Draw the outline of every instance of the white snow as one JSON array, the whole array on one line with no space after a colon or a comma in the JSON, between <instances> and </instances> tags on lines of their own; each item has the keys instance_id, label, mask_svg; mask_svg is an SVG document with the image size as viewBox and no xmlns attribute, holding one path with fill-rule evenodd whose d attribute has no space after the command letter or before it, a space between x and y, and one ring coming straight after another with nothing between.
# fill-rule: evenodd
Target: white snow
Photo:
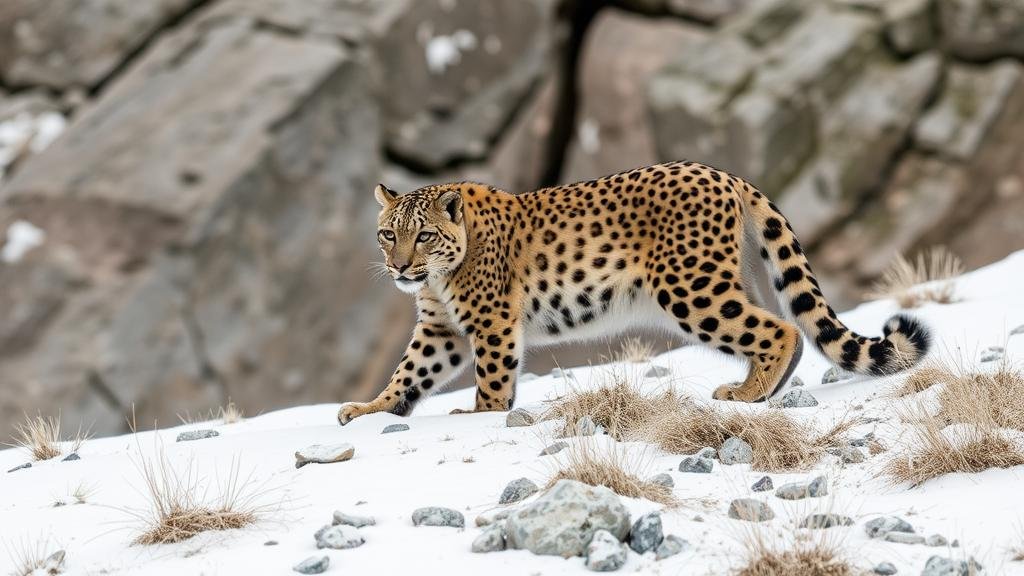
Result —
<instances>
[{"instance_id":1,"label":"white snow","mask_svg":"<svg viewBox=\"0 0 1024 576\"><path fill-rule=\"evenodd\" d=\"M329 574L425 574L501 576L587 574L582 558L541 557L522 550L473 555L469 547L482 530L474 525L475 516L493 510L506 483L524 476L543 486L560 455L539 457L539 450L553 442L555 423L507 429L504 412L448 416L450 409L472 406L473 390L465 389L429 398L408 419L386 414L368 415L340 428L335 420L338 403L275 411L228 426L213 422L89 441L80 449L81 461L42 461L27 469L4 472L28 461L21 449L0 450L0 545L46 539L49 551L65 548L67 574L224 575L290 574L292 566L313 555L330 555ZM763 475L745 465L716 465L711 474L682 474L676 470L682 458L636 442L618 446L635 454L649 475L667 471L675 479L675 494L691 503L662 513L665 532L687 539L692 547L663 561L630 552L620 574L726 574L743 564L738 540L751 525L726 518L730 500L748 496L769 502L778 516L762 528L770 535L784 534L809 512L836 512L856 519L855 526L829 529L830 537L842 541L856 564L867 569L884 560L896 564L900 574L918 575L930 555L975 556L991 574L1024 574L1024 564L1010 561L1009 546L1022 543L1024 467L945 476L916 487L890 486L876 475L892 453L869 457L865 463L841 467L833 457L802 473L770 474L776 486L825 474L830 480L830 497L784 502L767 493L751 493L749 486ZM130 545L140 526L127 511L145 508L144 486L135 463L163 444L169 461L184 468L192 461L202 486L212 490L238 461L242 477L249 475L271 513L255 527L205 535L178 544L144 547ZM1024 324L1024 251L964 277L958 281L959 302L949 305L930 304L912 312L926 321L936 333L935 355L961 355L969 366L979 366L980 353L989 346L1003 346L1011 360L1024 360L1024 334L1008 336L1009 330ZM853 437L873 431L890 448L911 429L900 422L886 393L904 377L858 377L827 385L818 384L829 365L808 346L797 373L821 405L791 411L823 428L849 411L882 421L857 427ZM670 379L644 381L650 390L669 384L705 400L718 384L739 380L743 365L696 345L662 354L651 362L673 370ZM937 533L962 544L956 549L870 540L863 523L879 515L899 515L925 536ZM331 521L334 510L376 518L376 525L358 529L367 543L354 549L317 551L314 532ZM520 383L517 405L535 410L567 388L567 379L547 375ZM353 460L294 468L294 452L311 444L354 444ZM897 308L891 300L868 303L842 316L854 328L873 335ZM465 513L467 528L413 527L410 514L424 505L449 507ZM570 369L574 387L597 386L614 370L641 378L650 364L617 364ZM182 430L212 427L221 432L218 437L175 444ZM96 488L84 504L59 505L80 483ZM634 516L660 508L653 502L623 499ZM387 423L407 422L409 431L380 435ZM0 574L12 568L0 551ZM599 446L614 444L608 437L594 439ZM763 410L764 406L738 406L742 409Z\"/></svg>"},{"instance_id":2,"label":"white snow","mask_svg":"<svg viewBox=\"0 0 1024 576\"><path fill-rule=\"evenodd\" d=\"M478 44L476 36L470 30L460 29L449 35L438 35L431 38L426 42L425 51L426 62L431 73L436 74L443 74L447 68L458 64L461 60L461 56L463 52L474 50Z\"/></svg>"},{"instance_id":3,"label":"white snow","mask_svg":"<svg viewBox=\"0 0 1024 576\"><path fill-rule=\"evenodd\" d=\"M10 224L6 232L6 239L0 252L0 260L9 264L18 262L32 249L41 245L45 242L46 234L42 229L25 220L18 220Z\"/></svg>"},{"instance_id":4,"label":"white snow","mask_svg":"<svg viewBox=\"0 0 1024 576\"><path fill-rule=\"evenodd\" d=\"M66 122L65 117L56 112L46 112L36 115L24 112L8 120L0 122L0 178L2 178L7 167L19 157L26 149L34 153L40 152L50 145L64 130Z\"/></svg>"}]
</instances>

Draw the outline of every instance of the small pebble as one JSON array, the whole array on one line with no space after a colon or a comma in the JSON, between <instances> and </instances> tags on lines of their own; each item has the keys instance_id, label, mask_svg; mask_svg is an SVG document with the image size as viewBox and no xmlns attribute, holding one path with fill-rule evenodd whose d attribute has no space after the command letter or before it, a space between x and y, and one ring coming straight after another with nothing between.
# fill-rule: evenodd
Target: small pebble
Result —
<instances>
[{"instance_id":1,"label":"small pebble","mask_svg":"<svg viewBox=\"0 0 1024 576\"><path fill-rule=\"evenodd\" d=\"M755 522L767 521L773 519L775 515L772 509L765 503L755 499L747 498L740 498L732 501L727 514L730 518Z\"/></svg>"},{"instance_id":2,"label":"small pebble","mask_svg":"<svg viewBox=\"0 0 1024 576\"><path fill-rule=\"evenodd\" d=\"M520 501L539 491L539 487L532 481L524 477L511 481L504 489L499 499L499 504L508 504Z\"/></svg>"},{"instance_id":3,"label":"small pebble","mask_svg":"<svg viewBox=\"0 0 1024 576\"><path fill-rule=\"evenodd\" d=\"M535 417L529 412L521 408L516 408L508 413L506 420L506 427L521 427L533 425L535 422Z\"/></svg>"},{"instance_id":4,"label":"small pebble","mask_svg":"<svg viewBox=\"0 0 1024 576\"><path fill-rule=\"evenodd\" d=\"M892 516L875 518L869 521L865 525L865 531L870 538L882 538L887 534L891 532L895 532L914 533L915 531L912 525L898 517Z\"/></svg>"},{"instance_id":5,"label":"small pebble","mask_svg":"<svg viewBox=\"0 0 1024 576\"><path fill-rule=\"evenodd\" d=\"M264 546L275 546L279 544L278 541L274 540L269 540L263 543Z\"/></svg>"},{"instance_id":6,"label":"small pebble","mask_svg":"<svg viewBox=\"0 0 1024 576\"><path fill-rule=\"evenodd\" d=\"M484 553L500 551L506 548L505 534L503 525L499 524L491 524L485 528L477 538L472 542L471 551L475 553Z\"/></svg>"},{"instance_id":7,"label":"small pebble","mask_svg":"<svg viewBox=\"0 0 1024 576\"><path fill-rule=\"evenodd\" d=\"M674 488L674 480L670 474L666 473L660 473L650 478L650 482L659 485L664 486L668 488Z\"/></svg>"},{"instance_id":8,"label":"small pebble","mask_svg":"<svg viewBox=\"0 0 1024 576\"><path fill-rule=\"evenodd\" d=\"M983 363L987 363L1000 360L1002 359L1002 354L988 353L981 357L980 362Z\"/></svg>"},{"instance_id":9,"label":"small pebble","mask_svg":"<svg viewBox=\"0 0 1024 576\"><path fill-rule=\"evenodd\" d=\"M840 448L839 447L838 455L841 461L847 464L852 464L863 463L865 459L863 452L857 448L850 446L845 446Z\"/></svg>"},{"instance_id":10,"label":"small pebble","mask_svg":"<svg viewBox=\"0 0 1024 576\"><path fill-rule=\"evenodd\" d=\"M718 451L719 459L722 463L727 465L740 464L748 464L752 462L753 458L753 452L752 447L748 443L737 437L731 437L726 440Z\"/></svg>"},{"instance_id":11,"label":"small pebble","mask_svg":"<svg viewBox=\"0 0 1024 576\"><path fill-rule=\"evenodd\" d=\"M823 375L821 381L822 384L828 384L837 382L851 378L852 374L831 366Z\"/></svg>"},{"instance_id":12,"label":"small pebble","mask_svg":"<svg viewBox=\"0 0 1024 576\"><path fill-rule=\"evenodd\" d=\"M32 463L30 462L15 467L9 470L8 469L8 473L23 469L27 469L32 467Z\"/></svg>"},{"instance_id":13,"label":"small pebble","mask_svg":"<svg viewBox=\"0 0 1024 576\"><path fill-rule=\"evenodd\" d=\"M206 429L202 430L197 430L182 432L178 435L176 441L179 442L200 440L219 436L219 432L215 430Z\"/></svg>"},{"instance_id":14,"label":"small pebble","mask_svg":"<svg viewBox=\"0 0 1024 576\"><path fill-rule=\"evenodd\" d=\"M820 497L828 495L827 482L824 476L820 476L808 483L792 483L781 486L776 490L775 495L779 498L789 500L795 500L810 497Z\"/></svg>"},{"instance_id":15,"label":"small pebble","mask_svg":"<svg viewBox=\"0 0 1024 576\"><path fill-rule=\"evenodd\" d=\"M913 545L925 543L925 537L916 534L901 532L894 532L896 531L885 534L883 538L885 541L897 543Z\"/></svg>"},{"instance_id":16,"label":"small pebble","mask_svg":"<svg viewBox=\"0 0 1024 576\"><path fill-rule=\"evenodd\" d=\"M713 468L714 462L710 459L702 457L696 457L693 456L683 459L679 465L679 471L686 473L710 473Z\"/></svg>"},{"instance_id":17,"label":"small pebble","mask_svg":"<svg viewBox=\"0 0 1024 576\"><path fill-rule=\"evenodd\" d=\"M715 448L709 447L705 447L698 451L696 455L702 457L712 459L718 459L718 452Z\"/></svg>"},{"instance_id":18,"label":"small pebble","mask_svg":"<svg viewBox=\"0 0 1024 576\"><path fill-rule=\"evenodd\" d=\"M651 512L642 516L634 522L630 530L629 541L630 548L639 554L656 549L659 544L663 541L663 531L661 518L659 513L655 512Z\"/></svg>"},{"instance_id":19,"label":"small pebble","mask_svg":"<svg viewBox=\"0 0 1024 576\"><path fill-rule=\"evenodd\" d=\"M339 462L350 460L354 455L354 445L347 443L341 443L330 445L311 445L295 453L296 462L294 467L299 468L311 463L319 463L323 464Z\"/></svg>"},{"instance_id":20,"label":"small pebble","mask_svg":"<svg viewBox=\"0 0 1024 576\"><path fill-rule=\"evenodd\" d=\"M1015 328L1008 333L1012 336L1013 335L1024 334L1024 325L1020 325Z\"/></svg>"},{"instance_id":21,"label":"small pebble","mask_svg":"<svg viewBox=\"0 0 1024 576\"><path fill-rule=\"evenodd\" d=\"M592 571L603 572L614 571L621 567L626 561L626 548L616 537L607 530L599 529L594 534L586 549L585 566Z\"/></svg>"},{"instance_id":22,"label":"small pebble","mask_svg":"<svg viewBox=\"0 0 1024 576\"><path fill-rule=\"evenodd\" d=\"M391 424L384 427L381 433L385 434L406 431L408 431L410 428L408 424L400 423Z\"/></svg>"},{"instance_id":23,"label":"small pebble","mask_svg":"<svg viewBox=\"0 0 1024 576\"><path fill-rule=\"evenodd\" d=\"M764 476L753 484L751 488L753 492L760 492L769 491L774 489L773 480L768 476Z\"/></svg>"},{"instance_id":24,"label":"small pebble","mask_svg":"<svg viewBox=\"0 0 1024 576\"><path fill-rule=\"evenodd\" d=\"M925 541L926 545L934 547L947 546L949 543L947 539L943 536L939 534L931 534Z\"/></svg>"},{"instance_id":25,"label":"small pebble","mask_svg":"<svg viewBox=\"0 0 1024 576\"><path fill-rule=\"evenodd\" d=\"M578 419L575 426L576 434L578 436L592 436L596 434L598 427L590 416L588 415Z\"/></svg>"},{"instance_id":26,"label":"small pebble","mask_svg":"<svg viewBox=\"0 0 1024 576\"><path fill-rule=\"evenodd\" d=\"M362 545L366 542L364 538L357 529L350 526L340 525L327 525L318 530L314 535L318 549L328 548L333 549L348 549L357 547Z\"/></svg>"},{"instance_id":27,"label":"small pebble","mask_svg":"<svg viewBox=\"0 0 1024 576\"><path fill-rule=\"evenodd\" d=\"M318 556L311 556L293 567L293 571L304 574L319 574L325 572L329 566L330 560L328 556L316 557Z\"/></svg>"},{"instance_id":28,"label":"small pebble","mask_svg":"<svg viewBox=\"0 0 1024 576\"><path fill-rule=\"evenodd\" d=\"M424 507L414 511L412 515L412 521L415 526L430 526L453 527L462 528L466 524L462 513L448 508L438 507Z\"/></svg>"},{"instance_id":29,"label":"small pebble","mask_svg":"<svg viewBox=\"0 0 1024 576\"><path fill-rule=\"evenodd\" d=\"M804 382L798 376L794 376L791 380L790 382L790 386L793 387L802 387L804 386Z\"/></svg>"},{"instance_id":30,"label":"small pebble","mask_svg":"<svg viewBox=\"0 0 1024 576\"><path fill-rule=\"evenodd\" d=\"M661 560L679 554L688 548L689 544L686 540L674 535L667 535L657 547L655 551L656 556L656 560Z\"/></svg>"},{"instance_id":31,"label":"small pebble","mask_svg":"<svg viewBox=\"0 0 1024 576\"><path fill-rule=\"evenodd\" d=\"M983 567L972 556L967 560L963 560L959 559L955 560L949 558L938 556L931 556L926 564L920 576L974 576L982 573Z\"/></svg>"},{"instance_id":32,"label":"small pebble","mask_svg":"<svg viewBox=\"0 0 1024 576\"><path fill-rule=\"evenodd\" d=\"M802 389L794 389L787 392L782 399L782 408L801 408L818 406L818 402L812 394Z\"/></svg>"},{"instance_id":33,"label":"small pebble","mask_svg":"<svg viewBox=\"0 0 1024 576\"><path fill-rule=\"evenodd\" d=\"M569 446L566 442L561 441L557 441L542 450L539 455L542 456L551 455L561 451Z\"/></svg>"},{"instance_id":34,"label":"small pebble","mask_svg":"<svg viewBox=\"0 0 1024 576\"><path fill-rule=\"evenodd\" d=\"M671 375L671 370L665 367L654 365L645 373L644 378L663 378L667 377Z\"/></svg>"},{"instance_id":35,"label":"small pebble","mask_svg":"<svg viewBox=\"0 0 1024 576\"><path fill-rule=\"evenodd\" d=\"M80 456L76 453L72 453L65 457L62 461L75 461L80 460Z\"/></svg>"},{"instance_id":36,"label":"small pebble","mask_svg":"<svg viewBox=\"0 0 1024 576\"><path fill-rule=\"evenodd\" d=\"M819 513L812 514L804 518L800 525L801 528L816 529L825 529L840 526L850 526L855 523L853 519L849 517L832 513Z\"/></svg>"},{"instance_id":37,"label":"small pebble","mask_svg":"<svg viewBox=\"0 0 1024 576\"><path fill-rule=\"evenodd\" d=\"M353 515L350 515L340 511L334 511L332 525L345 525L360 528L367 526L371 526L376 524L375 518L369 517Z\"/></svg>"},{"instance_id":38,"label":"small pebble","mask_svg":"<svg viewBox=\"0 0 1024 576\"><path fill-rule=\"evenodd\" d=\"M883 576L892 576L898 573L897 567L890 562L883 562L876 565L873 569L873 573Z\"/></svg>"}]
</instances>

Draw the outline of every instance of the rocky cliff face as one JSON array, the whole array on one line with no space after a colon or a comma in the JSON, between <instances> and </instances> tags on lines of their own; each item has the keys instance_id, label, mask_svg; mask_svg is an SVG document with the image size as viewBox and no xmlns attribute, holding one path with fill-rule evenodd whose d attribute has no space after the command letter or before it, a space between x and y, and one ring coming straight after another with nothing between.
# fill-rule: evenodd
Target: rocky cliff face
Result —
<instances>
[{"instance_id":1,"label":"rocky cliff face","mask_svg":"<svg viewBox=\"0 0 1024 576\"><path fill-rule=\"evenodd\" d=\"M0 7L0 234L0 428L27 410L61 411L70 425L83 421L99 434L120 431L133 410L140 427L224 403L229 396L251 413L288 404L368 397L384 382L407 337L412 305L385 283L373 283L366 266L375 259L373 183L407 189L430 181L473 178L518 191L562 180L582 179L661 160L691 157L746 176L777 198L808 245L833 297L851 303L895 255L944 241L974 266L1024 246L1024 78L1024 14L1015 0L657 0L651 1L503 0L202 0L39 2L15 0Z\"/></svg>"}]
</instances>

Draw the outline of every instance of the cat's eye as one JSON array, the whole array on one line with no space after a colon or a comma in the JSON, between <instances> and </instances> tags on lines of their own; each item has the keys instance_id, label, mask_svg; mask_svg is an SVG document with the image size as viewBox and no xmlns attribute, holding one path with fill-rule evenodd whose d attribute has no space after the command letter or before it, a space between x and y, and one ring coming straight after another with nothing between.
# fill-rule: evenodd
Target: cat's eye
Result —
<instances>
[{"instance_id":1,"label":"cat's eye","mask_svg":"<svg viewBox=\"0 0 1024 576\"><path fill-rule=\"evenodd\" d=\"M395 235L393 231L384 229L379 231L378 235L385 240L393 242L395 239Z\"/></svg>"},{"instance_id":2,"label":"cat's eye","mask_svg":"<svg viewBox=\"0 0 1024 576\"><path fill-rule=\"evenodd\" d=\"M436 233L427 231L419 233L417 237L416 242L423 243L431 241L436 237Z\"/></svg>"}]
</instances>

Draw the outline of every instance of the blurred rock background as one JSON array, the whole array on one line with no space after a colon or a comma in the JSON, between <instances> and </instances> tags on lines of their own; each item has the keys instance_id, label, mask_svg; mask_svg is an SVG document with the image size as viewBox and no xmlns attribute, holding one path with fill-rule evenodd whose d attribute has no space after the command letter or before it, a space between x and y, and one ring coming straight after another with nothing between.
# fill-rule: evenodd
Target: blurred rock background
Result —
<instances>
[{"instance_id":1,"label":"blurred rock background","mask_svg":"<svg viewBox=\"0 0 1024 576\"><path fill-rule=\"evenodd\" d=\"M3 0L0 14L0 436L25 412L61 413L66 426L82 422L99 435L123 431L132 412L142 428L225 404L229 397L250 414L294 404L369 398L384 384L407 340L413 305L386 281L372 282L367 265L376 258L374 184L380 180L401 191L440 180L476 179L514 191L598 176L658 161L688 158L708 163L752 180L779 202L804 242L829 297L842 307L853 305L894 257L945 243L973 269L1024 246L1024 3L1017 0L61 0ZM595 360L618 346L613 342L535 353L528 371Z\"/></svg>"}]
</instances>

